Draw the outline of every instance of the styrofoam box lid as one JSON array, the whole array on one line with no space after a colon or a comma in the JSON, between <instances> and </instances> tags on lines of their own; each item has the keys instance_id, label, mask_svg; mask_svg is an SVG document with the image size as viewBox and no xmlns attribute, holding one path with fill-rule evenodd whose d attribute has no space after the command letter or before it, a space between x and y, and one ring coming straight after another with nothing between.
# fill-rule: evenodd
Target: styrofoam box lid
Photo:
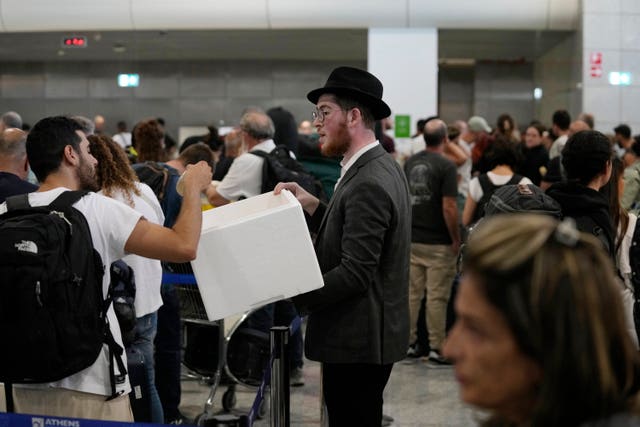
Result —
<instances>
[{"instance_id":1,"label":"styrofoam box lid","mask_svg":"<svg viewBox=\"0 0 640 427\"><path fill-rule=\"evenodd\" d=\"M218 320L234 314L245 312L269 303L323 287L323 280L301 206L293 195L285 190L277 196L270 192L203 212L202 233L198 247L197 258L191 263L209 320Z\"/></svg>"}]
</instances>

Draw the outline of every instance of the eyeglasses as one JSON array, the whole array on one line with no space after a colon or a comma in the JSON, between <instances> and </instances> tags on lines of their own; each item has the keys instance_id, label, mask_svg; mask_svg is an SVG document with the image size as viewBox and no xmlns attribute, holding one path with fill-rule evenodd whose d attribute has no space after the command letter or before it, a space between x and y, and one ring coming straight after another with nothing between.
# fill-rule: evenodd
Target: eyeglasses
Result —
<instances>
[{"instance_id":1,"label":"eyeglasses","mask_svg":"<svg viewBox=\"0 0 640 427\"><path fill-rule=\"evenodd\" d=\"M322 123L324 120L326 116L330 114L332 110L328 109L323 110L316 107L316 108L313 109L312 113L312 117L313 121L317 120Z\"/></svg>"}]
</instances>

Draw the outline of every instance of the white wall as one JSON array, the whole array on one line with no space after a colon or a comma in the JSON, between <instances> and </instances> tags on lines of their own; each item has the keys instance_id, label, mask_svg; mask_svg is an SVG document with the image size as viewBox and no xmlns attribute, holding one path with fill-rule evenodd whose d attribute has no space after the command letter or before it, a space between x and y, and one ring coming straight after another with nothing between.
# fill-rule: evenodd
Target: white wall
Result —
<instances>
[{"instance_id":1,"label":"white wall","mask_svg":"<svg viewBox=\"0 0 640 427\"><path fill-rule=\"evenodd\" d=\"M392 110L392 117L396 115L410 115L412 125L411 129L413 134L418 119L437 114L438 52L438 39L437 30L432 28L410 29L401 29L373 28L369 30L368 45L368 70L382 81L384 88L383 97ZM396 147L401 151L405 149L406 141L396 138Z\"/></svg>"},{"instance_id":2,"label":"white wall","mask_svg":"<svg viewBox=\"0 0 640 427\"><path fill-rule=\"evenodd\" d=\"M583 88L583 110L594 114L597 130L607 133L613 133L613 128L621 123L626 123L631 127L633 135L640 133L640 31L640 0L583 0L583 58L582 62ZM623 71L632 73L631 86L613 86L609 84L608 75L612 71ZM602 77L598 78L590 76L590 54L599 51L602 55Z\"/></svg>"}]
</instances>

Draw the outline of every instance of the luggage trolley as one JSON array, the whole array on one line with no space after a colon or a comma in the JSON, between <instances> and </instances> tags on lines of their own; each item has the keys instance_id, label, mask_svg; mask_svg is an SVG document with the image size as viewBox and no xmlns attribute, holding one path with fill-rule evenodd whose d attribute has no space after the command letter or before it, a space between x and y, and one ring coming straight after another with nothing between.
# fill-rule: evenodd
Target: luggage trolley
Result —
<instances>
[{"instance_id":1,"label":"luggage trolley","mask_svg":"<svg viewBox=\"0 0 640 427\"><path fill-rule=\"evenodd\" d=\"M240 384L251 390L257 390L270 357L269 335L246 327L246 321L256 309L215 321L209 321L193 273L184 274L164 274L163 282L174 284L180 304L180 316L183 328L183 364L189 371L186 376L210 385L210 392L204 406L204 411L195 418L194 424L203 425L204 421L214 416L214 401L218 388L223 380L229 383L227 389L223 394L221 402L225 412L229 412L237 405L236 385ZM269 405L265 399L261 404L257 413L257 418L264 418Z\"/></svg>"}]
</instances>

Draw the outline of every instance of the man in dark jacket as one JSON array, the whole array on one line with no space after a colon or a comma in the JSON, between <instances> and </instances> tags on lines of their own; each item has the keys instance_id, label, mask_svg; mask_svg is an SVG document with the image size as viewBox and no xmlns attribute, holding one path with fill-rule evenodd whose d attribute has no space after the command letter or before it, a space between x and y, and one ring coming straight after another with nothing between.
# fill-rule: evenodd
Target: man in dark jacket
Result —
<instances>
[{"instance_id":1,"label":"man in dark jacket","mask_svg":"<svg viewBox=\"0 0 640 427\"><path fill-rule=\"evenodd\" d=\"M376 139L374 132L375 121L390 115L390 109L382 99L382 84L377 78L363 70L341 66L332 72L325 86L310 92L306 97L315 105L314 122L318 132L323 154L330 156L342 156L342 174L330 203L326 206L295 183L279 183L275 190L277 194L284 188L293 192L311 218L311 227L317 234L315 246L324 281L324 287L296 297L294 301L302 313L309 313L306 335L306 354L309 359L322 362L323 374L322 386L331 427L342 426L379 427L382 423L383 393L394 363L405 357L409 333L408 295L411 217L408 186L402 170Z\"/></svg>"},{"instance_id":2,"label":"man in dark jacket","mask_svg":"<svg viewBox=\"0 0 640 427\"><path fill-rule=\"evenodd\" d=\"M0 132L0 204L8 197L14 195L28 193L38 190L38 186L32 184L26 180L28 175L29 170L26 149L26 133L19 129L14 128L10 128Z\"/></svg>"},{"instance_id":3,"label":"man in dark jacket","mask_svg":"<svg viewBox=\"0 0 640 427\"><path fill-rule=\"evenodd\" d=\"M562 151L562 164L568 181L555 183L547 190L547 194L555 199L561 205L563 216L574 218L579 230L596 236L602 242L603 247L615 262L615 231L611 220L608 199L599 190L608 183L611 175L611 167L612 150L611 145L607 137L598 131L582 131L573 135L567 142Z\"/></svg>"}]
</instances>

